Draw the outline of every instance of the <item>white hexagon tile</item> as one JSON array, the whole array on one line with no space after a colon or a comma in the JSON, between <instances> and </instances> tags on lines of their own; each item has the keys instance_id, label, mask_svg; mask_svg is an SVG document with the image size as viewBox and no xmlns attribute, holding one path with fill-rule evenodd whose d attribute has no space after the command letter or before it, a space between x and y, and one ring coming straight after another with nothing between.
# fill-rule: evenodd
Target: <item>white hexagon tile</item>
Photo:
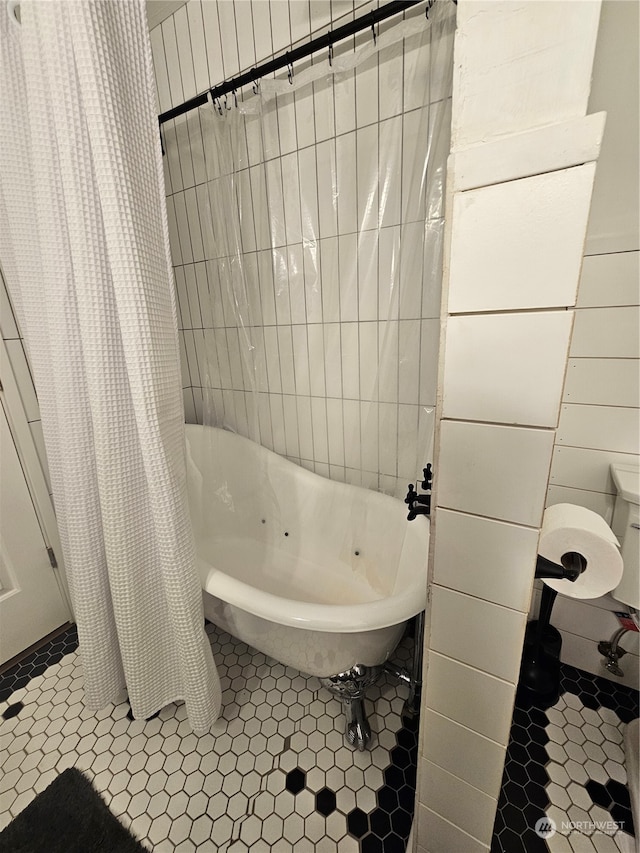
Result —
<instances>
[{"instance_id":1,"label":"white hexagon tile","mask_svg":"<svg viewBox=\"0 0 640 853\"><path fill-rule=\"evenodd\" d=\"M622 745L625 725L638 716L638 692L563 664L561 668L560 696L553 705L545 709L532 707L518 694L515 708L491 850L495 853L631 853L636 850L633 820ZM535 830L538 821L543 821L540 835Z\"/></svg>"},{"instance_id":2,"label":"white hexagon tile","mask_svg":"<svg viewBox=\"0 0 640 853\"><path fill-rule=\"evenodd\" d=\"M73 765L86 773L114 813L154 853L214 853L264 853L404 853L412 819L417 757L417 722L400 718L407 688L386 677L370 691L369 718L374 735L373 748L360 754L344 743L342 705L312 678L275 662L208 624L207 629L222 682L224 711L210 733L198 738L190 730L183 705L170 705L149 721L132 720L127 702L93 713L82 704L82 670L74 628L0 678L0 753L3 757L0 782L0 830L64 769ZM411 642L405 639L398 650L398 662L407 664Z\"/></svg>"}]
</instances>

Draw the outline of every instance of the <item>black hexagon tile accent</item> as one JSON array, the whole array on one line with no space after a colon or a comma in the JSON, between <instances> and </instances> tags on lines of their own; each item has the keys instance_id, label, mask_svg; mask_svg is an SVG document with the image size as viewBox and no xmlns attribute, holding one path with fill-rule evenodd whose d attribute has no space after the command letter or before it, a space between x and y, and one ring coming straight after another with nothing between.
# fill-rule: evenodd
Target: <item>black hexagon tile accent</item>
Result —
<instances>
[{"instance_id":1,"label":"black hexagon tile accent","mask_svg":"<svg viewBox=\"0 0 640 853\"><path fill-rule=\"evenodd\" d=\"M347 824L349 832L354 837L359 839L366 835L369 830L369 820L368 815L359 808L354 808L347 816ZM375 833L379 835L381 833Z\"/></svg>"},{"instance_id":2,"label":"black hexagon tile accent","mask_svg":"<svg viewBox=\"0 0 640 853\"><path fill-rule=\"evenodd\" d=\"M391 787L395 790L398 790L404 783L404 774L402 769L394 763L384 771L385 784ZM391 758L400 755L404 755L404 750L400 753L393 749L391 753Z\"/></svg>"},{"instance_id":3,"label":"black hexagon tile accent","mask_svg":"<svg viewBox=\"0 0 640 853\"><path fill-rule=\"evenodd\" d=\"M409 752L402 747L398 746L391 751L391 756L394 767L401 769L408 767L411 763L411 758Z\"/></svg>"},{"instance_id":4,"label":"black hexagon tile accent","mask_svg":"<svg viewBox=\"0 0 640 853\"><path fill-rule=\"evenodd\" d=\"M611 806L611 797L604 785L594 780L588 780L585 787L591 798L593 803L607 809Z\"/></svg>"},{"instance_id":5,"label":"black hexagon tile accent","mask_svg":"<svg viewBox=\"0 0 640 853\"><path fill-rule=\"evenodd\" d=\"M622 831L635 836L635 832L632 813L630 805L629 803L629 808L616 803L611 806L610 811L612 819Z\"/></svg>"},{"instance_id":6,"label":"black hexagon tile accent","mask_svg":"<svg viewBox=\"0 0 640 853\"><path fill-rule=\"evenodd\" d=\"M371 834L361 840L361 849L362 853L385 853L385 846L383 840Z\"/></svg>"},{"instance_id":7,"label":"black hexagon tile accent","mask_svg":"<svg viewBox=\"0 0 640 853\"><path fill-rule=\"evenodd\" d=\"M2 714L2 718L6 720L10 719L16 716L23 710L24 706L23 702L15 702L15 703L8 705L4 712Z\"/></svg>"},{"instance_id":8,"label":"black hexagon tile accent","mask_svg":"<svg viewBox=\"0 0 640 853\"><path fill-rule=\"evenodd\" d=\"M629 849L623 836L634 835L634 830L622 748L624 725L638 716L638 692L605 679L562 664L560 696L554 706L542 708L531 706L518 694L514 711L491 847L492 853L546 853L574 849L586 853L599 853L599 846L608 851ZM554 821L557 834L546 839L536 834L534 827L539 818ZM605 841L597 842L605 835L612 836Z\"/></svg>"},{"instance_id":9,"label":"black hexagon tile accent","mask_svg":"<svg viewBox=\"0 0 640 853\"><path fill-rule=\"evenodd\" d=\"M404 853L412 817L417 765L417 721L401 718L408 688L387 675L369 691L369 717L374 735L371 749L359 754L344 743L342 704L314 679L275 662L210 625L206 626L223 688L223 713L213 732L197 738L190 730L184 705L170 705L148 720L132 720L127 701L92 713L83 705L82 670L74 626L4 672L1 679L0 732L8 745L0 779L0 829L66 766L76 766L88 774L113 810L151 850L186 849L206 853L214 849L243 853L255 848L291 853L306 839L309 850L343 853ZM398 648L396 662L406 667L410 659L410 641L407 637Z\"/></svg>"},{"instance_id":10,"label":"black hexagon tile accent","mask_svg":"<svg viewBox=\"0 0 640 853\"><path fill-rule=\"evenodd\" d=\"M328 818L336 809L336 796L334 792L325 787L320 790L316 795L316 811Z\"/></svg>"},{"instance_id":11,"label":"black hexagon tile accent","mask_svg":"<svg viewBox=\"0 0 640 853\"><path fill-rule=\"evenodd\" d=\"M377 792L377 796L379 807L385 812L390 813L398 807L398 801L397 794L389 784L386 784L382 789Z\"/></svg>"},{"instance_id":12,"label":"black hexagon tile accent","mask_svg":"<svg viewBox=\"0 0 640 853\"><path fill-rule=\"evenodd\" d=\"M608 780L604 785L591 779L586 784L586 789L593 803L609 812L613 821L623 830L630 834L635 835L629 790L627 786L615 780Z\"/></svg>"},{"instance_id":13,"label":"black hexagon tile accent","mask_svg":"<svg viewBox=\"0 0 640 853\"><path fill-rule=\"evenodd\" d=\"M286 789L295 795L304 789L305 785L306 775L304 771L300 770L300 768L296 768L288 773L287 772L286 781Z\"/></svg>"},{"instance_id":14,"label":"black hexagon tile accent","mask_svg":"<svg viewBox=\"0 0 640 853\"><path fill-rule=\"evenodd\" d=\"M58 662L66 655L76 650L78 645L77 630L75 625L71 625L67 630L51 639L3 672L0 676L0 703L4 702L16 691L26 686L30 680L44 673L48 667Z\"/></svg>"},{"instance_id":15,"label":"black hexagon tile accent","mask_svg":"<svg viewBox=\"0 0 640 853\"><path fill-rule=\"evenodd\" d=\"M378 837L384 839L391 834L392 829L391 820L391 815L385 812L380 808L376 808L371 814L369 820L371 828L371 832Z\"/></svg>"}]
</instances>

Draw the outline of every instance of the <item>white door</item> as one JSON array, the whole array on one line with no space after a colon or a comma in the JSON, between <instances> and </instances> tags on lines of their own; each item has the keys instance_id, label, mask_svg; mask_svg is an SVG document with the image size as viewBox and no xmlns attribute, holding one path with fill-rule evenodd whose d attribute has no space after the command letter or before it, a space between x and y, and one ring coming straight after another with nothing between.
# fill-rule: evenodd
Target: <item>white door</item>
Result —
<instances>
[{"instance_id":1,"label":"white door","mask_svg":"<svg viewBox=\"0 0 640 853\"><path fill-rule=\"evenodd\" d=\"M70 619L70 615L51 565L50 559L3 407L0 404L0 665L12 658Z\"/></svg>"}]
</instances>

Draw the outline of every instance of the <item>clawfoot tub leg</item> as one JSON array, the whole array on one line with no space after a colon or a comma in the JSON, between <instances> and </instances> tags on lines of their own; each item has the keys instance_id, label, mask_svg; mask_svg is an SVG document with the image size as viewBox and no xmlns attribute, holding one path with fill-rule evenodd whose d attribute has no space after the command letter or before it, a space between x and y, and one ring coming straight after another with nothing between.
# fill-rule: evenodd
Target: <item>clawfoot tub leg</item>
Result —
<instances>
[{"instance_id":1,"label":"clawfoot tub leg","mask_svg":"<svg viewBox=\"0 0 640 853\"><path fill-rule=\"evenodd\" d=\"M364 698L343 698L346 721L346 731L345 735L347 740L350 745L355 747L360 751L364 751L367 747L371 739L371 729L364 708Z\"/></svg>"},{"instance_id":2,"label":"clawfoot tub leg","mask_svg":"<svg viewBox=\"0 0 640 853\"><path fill-rule=\"evenodd\" d=\"M409 694L403 706L402 716L413 719L419 715L420 710L422 683L423 650L425 619L425 614L423 610L415 617L413 657L410 670L387 661L384 667L385 671L409 687Z\"/></svg>"},{"instance_id":3,"label":"clawfoot tub leg","mask_svg":"<svg viewBox=\"0 0 640 853\"><path fill-rule=\"evenodd\" d=\"M410 692L403 709L403 715L412 719L418 715L420 710L422 683L423 651L425 619L425 612L423 611L416 616L414 632L414 646L412 664L412 668L410 678Z\"/></svg>"},{"instance_id":4,"label":"clawfoot tub leg","mask_svg":"<svg viewBox=\"0 0 640 853\"><path fill-rule=\"evenodd\" d=\"M371 738L371 730L365 713L364 700L366 689L375 682L383 671L384 666L372 666L356 665L347 671L327 678L320 679L323 686L343 701L346 717L346 740L360 751L365 751Z\"/></svg>"}]
</instances>

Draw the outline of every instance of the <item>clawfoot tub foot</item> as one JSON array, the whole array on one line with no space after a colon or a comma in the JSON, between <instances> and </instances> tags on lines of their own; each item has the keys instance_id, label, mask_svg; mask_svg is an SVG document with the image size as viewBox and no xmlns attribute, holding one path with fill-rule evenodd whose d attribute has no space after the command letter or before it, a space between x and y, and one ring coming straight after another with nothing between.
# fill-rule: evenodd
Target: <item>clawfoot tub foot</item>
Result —
<instances>
[{"instance_id":1,"label":"clawfoot tub foot","mask_svg":"<svg viewBox=\"0 0 640 853\"><path fill-rule=\"evenodd\" d=\"M360 698L358 699L344 699L344 706L347 723L345 736L349 744L354 747L359 751L365 751L371 739L371 729L364 708L364 700Z\"/></svg>"},{"instance_id":2,"label":"clawfoot tub foot","mask_svg":"<svg viewBox=\"0 0 640 853\"><path fill-rule=\"evenodd\" d=\"M403 711L403 715L411 719L415 719L420 713L422 685L423 652L425 619L425 613L423 611L415 617L414 630L414 645L412 661L412 666L408 682L410 690L409 695L404 705Z\"/></svg>"},{"instance_id":3,"label":"clawfoot tub foot","mask_svg":"<svg viewBox=\"0 0 640 853\"><path fill-rule=\"evenodd\" d=\"M375 683L384 670L384 666L372 666L356 665L347 671L327 678L320 679L323 686L343 701L346 718L346 738L349 744L362 752L366 749L371 739L371 730L366 715L364 704L365 691L371 685Z\"/></svg>"}]
</instances>

